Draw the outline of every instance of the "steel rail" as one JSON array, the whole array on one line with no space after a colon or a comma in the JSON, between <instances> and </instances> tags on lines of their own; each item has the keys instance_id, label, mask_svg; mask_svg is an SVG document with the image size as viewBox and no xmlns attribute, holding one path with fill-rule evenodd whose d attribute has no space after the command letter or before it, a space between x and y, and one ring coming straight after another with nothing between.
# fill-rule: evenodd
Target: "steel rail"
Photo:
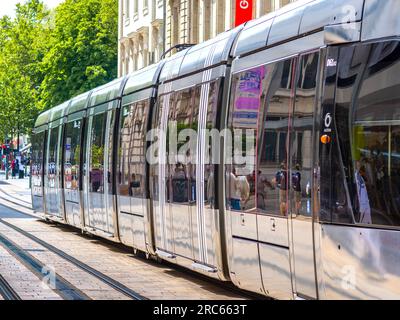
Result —
<instances>
[{"instance_id":1,"label":"steel rail","mask_svg":"<svg viewBox=\"0 0 400 320\"><path fill-rule=\"evenodd\" d=\"M19 233L50 251L84 271L126 296L134 300L149 300L143 296L119 282L115 280L101 272L93 268L81 261L48 243L42 240L20 228L0 218L0 223L10 228Z\"/></svg>"},{"instance_id":2,"label":"steel rail","mask_svg":"<svg viewBox=\"0 0 400 320\"><path fill-rule=\"evenodd\" d=\"M2 275L0 275L0 295L6 300L22 300L21 298L16 292Z\"/></svg>"}]
</instances>

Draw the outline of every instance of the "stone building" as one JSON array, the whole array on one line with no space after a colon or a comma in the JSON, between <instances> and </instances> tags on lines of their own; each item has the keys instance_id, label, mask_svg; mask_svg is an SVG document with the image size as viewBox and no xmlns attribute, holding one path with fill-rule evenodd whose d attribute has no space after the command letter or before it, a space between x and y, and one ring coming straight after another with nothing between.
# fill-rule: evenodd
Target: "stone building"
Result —
<instances>
[{"instance_id":1,"label":"stone building","mask_svg":"<svg viewBox=\"0 0 400 320\"><path fill-rule=\"evenodd\" d=\"M159 61L164 52L177 44L193 44L200 43L214 37L218 34L232 28L235 22L235 0L119 0L119 76L125 75L153 63ZM287 4L297 0L253 0L253 18L258 18ZM164 20L166 24L164 29Z\"/></svg>"}]
</instances>

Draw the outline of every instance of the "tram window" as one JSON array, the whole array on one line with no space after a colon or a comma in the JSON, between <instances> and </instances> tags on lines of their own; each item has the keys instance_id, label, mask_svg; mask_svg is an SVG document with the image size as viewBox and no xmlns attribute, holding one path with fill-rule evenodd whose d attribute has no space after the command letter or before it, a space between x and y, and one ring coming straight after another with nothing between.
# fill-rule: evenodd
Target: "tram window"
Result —
<instances>
[{"instance_id":1,"label":"tram window","mask_svg":"<svg viewBox=\"0 0 400 320\"><path fill-rule=\"evenodd\" d=\"M209 137L206 154L205 165L204 180L205 178L204 189L206 207L215 208L217 199L216 191L215 186L215 168L214 164L219 163L219 148L217 149L213 148L213 146L219 146L219 142L214 142L210 133ZM219 86L219 81L215 81L210 84L209 91L207 110L206 125L206 129L212 131L210 130L216 129L217 114L218 110ZM219 134L218 137L219 140Z\"/></svg>"},{"instance_id":2,"label":"tram window","mask_svg":"<svg viewBox=\"0 0 400 320\"><path fill-rule=\"evenodd\" d=\"M191 90L192 96L191 104L192 105L191 112L190 126L196 133L196 142L199 143L199 138L198 125L200 108L201 88L201 84ZM197 199L196 198L196 173L199 168L199 163L197 163L197 159L191 157L187 167L189 174L188 180L189 180L188 186L189 190L189 200L191 203L195 203ZM191 156L196 157L197 152L197 144L193 144L196 150L190 150Z\"/></svg>"},{"instance_id":3,"label":"tram window","mask_svg":"<svg viewBox=\"0 0 400 320\"><path fill-rule=\"evenodd\" d=\"M32 143L33 148L32 149L32 157L31 161L32 165L31 164L32 170L31 168L32 176L32 186L35 187L41 187L42 185L42 174L43 166L44 144L45 132L40 132L42 133L37 133L33 136Z\"/></svg>"},{"instance_id":4,"label":"tram window","mask_svg":"<svg viewBox=\"0 0 400 320\"><path fill-rule=\"evenodd\" d=\"M345 117L349 127L340 126L341 145L343 162L348 174L348 189L353 202L354 222L363 225L388 226L400 227L400 120L400 85L398 78L400 67L400 44L397 40L373 44L353 46L342 49L341 57L351 57L350 63L341 65L341 78L338 83L338 87L341 91L339 106L342 110L342 117L336 121L344 121ZM344 86L344 76L353 75L353 82ZM361 61L361 64L354 65L354 60ZM346 96L343 90L347 90Z\"/></svg>"},{"instance_id":5,"label":"tram window","mask_svg":"<svg viewBox=\"0 0 400 320\"><path fill-rule=\"evenodd\" d=\"M145 139L147 124L147 117L149 106L149 102L147 100L143 101L137 102L131 106L132 115L130 119L131 123L130 141L129 148L129 195L136 198L141 198L145 197L145 153Z\"/></svg>"},{"instance_id":6,"label":"tram window","mask_svg":"<svg viewBox=\"0 0 400 320\"><path fill-rule=\"evenodd\" d=\"M164 95L159 97L156 105L154 109L156 111L153 113L152 126L152 130L161 129L162 127L162 116L163 106L165 97ZM159 191L160 193L159 186L159 167L158 162L155 166L153 163L150 167L151 172L152 194L154 201L158 201L160 198ZM153 154L148 154L152 157L155 157L157 160L160 155L158 148L156 148ZM154 143L159 142L159 138L155 133L154 138ZM170 194L166 192L167 201L169 200L168 196ZM165 163L165 158L160 162ZM168 182L166 188L168 190ZM168 168L168 166L165 167Z\"/></svg>"},{"instance_id":7,"label":"tram window","mask_svg":"<svg viewBox=\"0 0 400 320\"><path fill-rule=\"evenodd\" d=\"M104 150L105 134L107 114L103 113L93 116L92 121L92 125L90 153L90 191L95 192L102 193L104 190Z\"/></svg>"},{"instance_id":8,"label":"tram window","mask_svg":"<svg viewBox=\"0 0 400 320\"><path fill-rule=\"evenodd\" d=\"M169 187L172 202L181 204L186 203L195 196L195 191L190 190L190 182L191 174L189 165L191 164L194 150L190 146L190 141L189 137L185 136L185 129L191 129L193 125L192 120L192 114L193 110L192 101L192 97L193 89L187 89L174 94L173 104L170 109L168 126L169 125L168 131L175 127L178 140L176 153L170 149L168 154L170 171Z\"/></svg>"},{"instance_id":9,"label":"tram window","mask_svg":"<svg viewBox=\"0 0 400 320\"><path fill-rule=\"evenodd\" d=\"M290 185L288 150L288 138L289 113L292 105L292 92L293 84L292 71L295 60L287 60L268 65L265 70L268 85L264 86L263 94L266 98L264 106L259 118L259 137L257 149L257 208L260 213L275 215L287 216L288 206L288 193Z\"/></svg>"},{"instance_id":10,"label":"tram window","mask_svg":"<svg viewBox=\"0 0 400 320\"><path fill-rule=\"evenodd\" d=\"M250 69L234 75L232 87L233 91L229 115L228 124L231 133L232 139L227 147L228 152L227 156L226 177L226 196L228 209L236 211L254 211L256 207L256 199L255 195L256 191L255 180L256 144L258 119L262 103L262 93L263 83L265 79L265 66Z\"/></svg>"},{"instance_id":11,"label":"tram window","mask_svg":"<svg viewBox=\"0 0 400 320\"><path fill-rule=\"evenodd\" d=\"M119 151L118 155L119 167L119 195L125 196L129 196L129 159L130 137L133 123L132 118L133 117L132 106L128 105L123 107L121 113L119 143Z\"/></svg>"},{"instance_id":12,"label":"tram window","mask_svg":"<svg viewBox=\"0 0 400 320\"><path fill-rule=\"evenodd\" d=\"M290 173L292 214L311 217L312 213L311 197L312 191L312 176L313 152L312 148L313 144L313 130L314 114L316 98L316 82L318 70L319 53L313 53L301 57L299 62L300 66L296 91L296 102L293 114L293 123L290 136L291 142L291 175Z\"/></svg>"},{"instance_id":13,"label":"tram window","mask_svg":"<svg viewBox=\"0 0 400 320\"><path fill-rule=\"evenodd\" d=\"M56 128L52 128L50 131L49 141L48 164L47 172L49 183L48 187L55 188L57 170L58 152L58 137L59 129L57 126Z\"/></svg>"},{"instance_id":14,"label":"tram window","mask_svg":"<svg viewBox=\"0 0 400 320\"><path fill-rule=\"evenodd\" d=\"M111 196L113 193L113 176L114 172L113 168L114 164L113 162L114 144L113 142L114 136L115 119L116 111L112 110L108 119L109 123L109 131L107 139L108 139L108 150L107 154L108 158L108 170L107 174L108 192Z\"/></svg>"},{"instance_id":15,"label":"tram window","mask_svg":"<svg viewBox=\"0 0 400 320\"><path fill-rule=\"evenodd\" d=\"M65 131L65 147L64 174L64 178L65 182L64 185L65 189L79 190L79 169L80 163L81 141L82 120L76 120L66 124Z\"/></svg>"}]
</instances>

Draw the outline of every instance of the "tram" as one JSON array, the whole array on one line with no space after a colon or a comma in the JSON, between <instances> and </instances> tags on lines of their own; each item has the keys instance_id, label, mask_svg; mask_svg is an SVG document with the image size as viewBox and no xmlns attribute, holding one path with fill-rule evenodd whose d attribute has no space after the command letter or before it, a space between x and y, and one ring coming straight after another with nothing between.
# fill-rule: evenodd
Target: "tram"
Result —
<instances>
[{"instance_id":1,"label":"tram","mask_svg":"<svg viewBox=\"0 0 400 320\"><path fill-rule=\"evenodd\" d=\"M155 64L76 97L39 115L33 134L32 196L34 209L45 219L74 226L85 232L119 242L145 253L191 269L222 281L231 281L237 287L279 299L400 299L400 76L400 19L400 2L395 0L308 0L295 2L277 11L221 34L215 38L184 50ZM178 137L176 149L191 144L182 152L175 152L171 142L174 135ZM188 138L189 132L195 132L195 139Z\"/></svg>"}]
</instances>

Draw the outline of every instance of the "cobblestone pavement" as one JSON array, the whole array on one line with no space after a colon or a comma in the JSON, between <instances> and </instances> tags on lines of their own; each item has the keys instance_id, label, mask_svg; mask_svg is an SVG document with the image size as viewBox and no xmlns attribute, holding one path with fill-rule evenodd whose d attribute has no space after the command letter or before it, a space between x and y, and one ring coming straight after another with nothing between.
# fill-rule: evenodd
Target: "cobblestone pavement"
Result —
<instances>
[{"instance_id":1,"label":"cobblestone pavement","mask_svg":"<svg viewBox=\"0 0 400 320\"><path fill-rule=\"evenodd\" d=\"M197 300L208 299L243 299L244 297L221 286L177 269L168 265L134 256L130 249L98 239L81 235L79 231L68 227L45 223L31 216L24 215L23 213L33 214L28 208L30 204L30 193L27 187L27 180L10 180L6 183L0 183L0 218L24 230L81 261L149 299L193 299ZM21 234L0 222L0 234L14 243L75 287L92 299L126 299L127 297L91 275ZM23 299L60 299L59 295L49 285L45 284L17 258L11 254L0 243L0 273Z\"/></svg>"}]
</instances>

